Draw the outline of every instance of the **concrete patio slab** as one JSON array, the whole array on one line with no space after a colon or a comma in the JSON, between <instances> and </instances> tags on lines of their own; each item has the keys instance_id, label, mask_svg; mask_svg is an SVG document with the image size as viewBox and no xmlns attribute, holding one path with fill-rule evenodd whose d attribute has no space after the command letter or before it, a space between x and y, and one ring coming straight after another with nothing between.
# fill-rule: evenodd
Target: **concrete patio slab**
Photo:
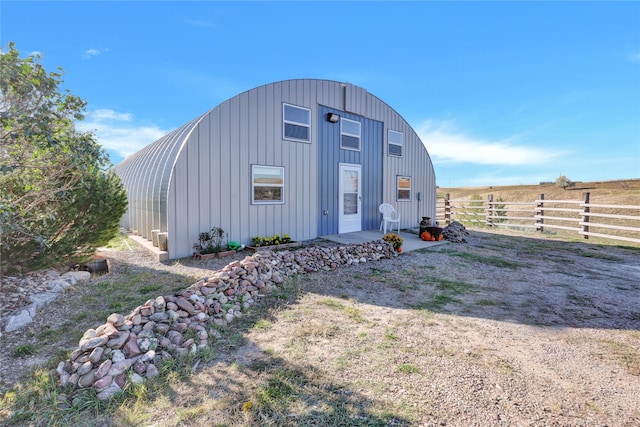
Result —
<instances>
[{"instance_id":1,"label":"concrete patio slab","mask_svg":"<svg viewBox=\"0 0 640 427\"><path fill-rule=\"evenodd\" d=\"M363 243L382 239L383 233L377 230L369 230L356 232L322 236L320 238L341 244ZM434 246L447 243L445 240L433 242L422 241L417 234L402 231L398 234L404 239L402 247L402 252L407 252L422 249L427 249Z\"/></svg>"}]
</instances>

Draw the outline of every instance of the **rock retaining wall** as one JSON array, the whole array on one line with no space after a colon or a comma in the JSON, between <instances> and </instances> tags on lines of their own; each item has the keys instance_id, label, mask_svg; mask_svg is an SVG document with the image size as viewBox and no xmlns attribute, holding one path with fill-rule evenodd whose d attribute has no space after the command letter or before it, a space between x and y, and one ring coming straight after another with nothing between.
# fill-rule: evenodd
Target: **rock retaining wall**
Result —
<instances>
[{"instance_id":1,"label":"rock retaining wall","mask_svg":"<svg viewBox=\"0 0 640 427\"><path fill-rule=\"evenodd\" d=\"M294 251L272 252L260 252L231 263L208 278L202 279L187 288L172 295L159 296L144 303L125 316L117 313L111 314L103 325L86 331L68 360L59 363L55 371L63 386L71 385L78 389L94 388L100 400L105 400L122 390L127 381L140 383L159 374L157 365L162 361L180 357L207 347L214 338L211 331L218 332L211 325L223 327L239 317L260 298L269 295L290 275L325 270L392 257L397 255L390 244L381 240L367 243L336 247L312 247Z\"/></svg>"}]
</instances>

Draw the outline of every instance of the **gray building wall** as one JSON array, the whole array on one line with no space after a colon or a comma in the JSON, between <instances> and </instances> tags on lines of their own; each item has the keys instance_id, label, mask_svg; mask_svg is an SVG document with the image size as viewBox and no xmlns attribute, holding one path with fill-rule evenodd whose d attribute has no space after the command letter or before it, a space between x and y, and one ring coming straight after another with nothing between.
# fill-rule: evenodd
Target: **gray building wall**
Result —
<instances>
[{"instance_id":1,"label":"gray building wall","mask_svg":"<svg viewBox=\"0 0 640 427\"><path fill-rule=\"evenodd\" d=\"M339 197L339 163L358 164L362 166L362 230L369 230L379 227L380 219L378 208L383 199L383 175L384 139L384 123L324 106L318 106L318 139L321 141L318 145L319 179L318 186L318 236L336 234L339 228L338 211ZM356 151L340 149L340 122L330 123L325 119L329 112L337 113L342 118L353 120L361 123L361 151ZM326 210L329 215L323 215Z\"/></svg>"},{"instance_id":2,"label":"gray building wall","mask_svg":"<svg viewBox=\"0 0 640 427\"><path fill-rule=\"evenodd\" d=\"M416 226L422 216L435 217L435 173L426 149L409 124L389 106L362 88L349 84L324 80L300 79L273 83L255 88L230 99L124 160L116 169L129 193L129 209L121 224L150 240L152 228L168 232L170 258L190 256L199 233L220 225L228 234L229 239L246 244L256 235L267 236L288 233L294 240L302 241L337 232L337 207L331 208L332 199L337 205L337 187L333 185L338 173L332 171L335 161L361 164L363 176L363 229L376 229L379 225L378 205L383 201L393 203L402 215L401 227ZM284 204L251 205L251 168L253 164L285 167ZM360 152L341 153L327 148L333 138L339 138L339 124L330 128L323 115L328 111L335 111L341 116L362 122L363 140L370 144ZM311 108L311 143L284 140L282 134L282 103ZM387 156L387 138L389 129L404 133L403 157L399 158ZM396 202L396 175L412 176L412 202ZM322 209L335 209L327 221L322 218ZM419 191L423 201L418 204L414 194Z\"/></svg>"}]
</instances>

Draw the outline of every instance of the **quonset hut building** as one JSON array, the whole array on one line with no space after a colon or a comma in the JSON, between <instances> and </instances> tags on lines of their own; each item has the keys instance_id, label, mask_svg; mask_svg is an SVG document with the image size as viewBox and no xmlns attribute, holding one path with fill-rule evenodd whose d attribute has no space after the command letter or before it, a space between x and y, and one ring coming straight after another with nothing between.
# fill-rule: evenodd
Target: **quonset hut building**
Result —
<instances>
[{"instance_id":1,"label":"quonset hut building","mask_svg":"<svg viewBox=\"0 0 640 427\"><path fill-rule=\"evenodd\" d=\"M326 80L296 79L263 85L233 97L123 160L115 169L128 192L128 211L121 220L121 226L151 241L153 229L167 234L168 259L191 256L200 232L219 226L227 233L229 240L249 244L252 237L289 234L293 241L305 241L326 235L379 229L381 218L378 208L381 203L391 203L401 215L400 227L416 227L423 215L435 218L436 189L434 169L427 150L411 126L387 104L362 88L352 84Z\"/></svg>"}]
</instances>

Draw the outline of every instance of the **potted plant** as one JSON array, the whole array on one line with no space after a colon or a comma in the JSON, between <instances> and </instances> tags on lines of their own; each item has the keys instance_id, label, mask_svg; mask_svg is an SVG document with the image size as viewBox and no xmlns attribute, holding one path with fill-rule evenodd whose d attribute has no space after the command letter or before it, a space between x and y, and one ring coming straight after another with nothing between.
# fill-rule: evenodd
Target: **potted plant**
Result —
<instances>
[{"instance_id":1,"label":"potted plant","mask_svg":"<svg viewBox=\"0 0 640 427\"><path fill-rule=\"evenodd\" d=\"M398 252L402 252L402 248L403 238L396 234L392 233L388 233L383 236L383 240L392 244L393 248Z\"/></svg>"},{"instance_id":2,"label":"potted plant","mask_svg":"<svg viewBox=\"0 0 640 427\"><path fill-rule=\"evenodd\" d=\"M220 227L213 227L209 232L201 232L198 237L199 243L194 244L193 246L196 252L195 256L202 259L225 256L235 253L235 250L227 251L223 251L223 245L222 243L225 236L224 230Z\"/></svg>"},{"instance_id":3,"label":"potted plant","mask_svg":"<svg viewBox=\"0 0 640 427\"><path fill-rule=\"evenodd\" d=\"M263 237L259 235L251 239L252 241L251 245L246 247L251 251L255 252L261 249L265 249L274 250L283 249L296 246L299 246L299 243L293 242L288 234L280 235L279 234L268 237Z\"/></svg>"}]
</instances>

